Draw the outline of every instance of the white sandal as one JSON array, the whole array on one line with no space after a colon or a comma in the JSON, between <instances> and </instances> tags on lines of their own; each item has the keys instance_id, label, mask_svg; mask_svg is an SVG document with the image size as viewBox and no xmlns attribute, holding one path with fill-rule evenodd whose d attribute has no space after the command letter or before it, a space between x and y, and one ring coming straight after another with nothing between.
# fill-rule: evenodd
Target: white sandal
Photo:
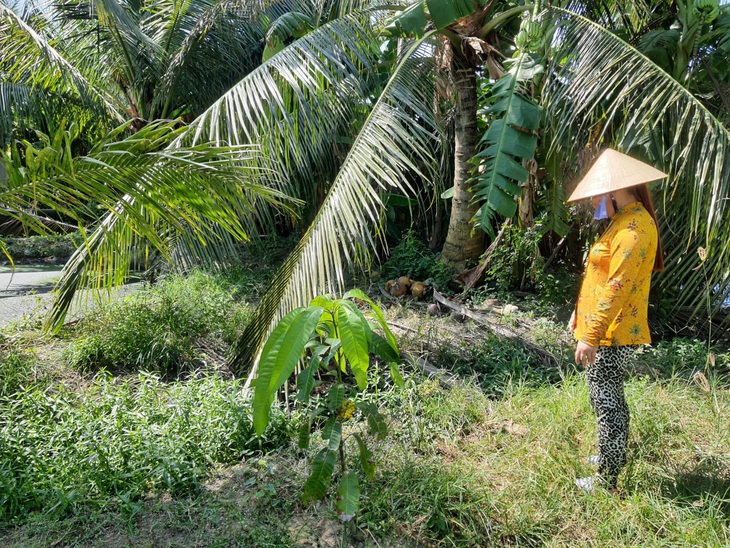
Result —
<instances>
[{"instance_id":1,"label":"white sandal","mask_svg":"<svg viewBox=\"0 0 730 548\"><path fill-rule=\"evenodd\" d=\"M575 480L575 485L583 491L587 493L594 493L597 486L602 485L603 481L600 477L596 476L591 476L589 477L579 478Z\"/></svg>"}]
</instances>

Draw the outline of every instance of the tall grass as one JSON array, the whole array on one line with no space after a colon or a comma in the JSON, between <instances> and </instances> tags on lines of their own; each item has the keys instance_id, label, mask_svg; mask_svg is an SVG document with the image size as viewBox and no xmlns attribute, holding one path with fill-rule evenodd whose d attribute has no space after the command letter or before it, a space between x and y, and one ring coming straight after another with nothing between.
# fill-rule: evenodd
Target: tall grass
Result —
<instances>
[{"instance_id":1,"label":"tall grass","mask_svg":"<svg viewBox=\"0 0 730 548\"><path fill-rule=\"evenodd\" d=\"M632 379L627 385L627 396L632 413L629 462L620 481L621 497L613 497L603 490L589 496L574 488L573 479L596 472L585 462L585 457L595 453L595 422L582 375L570 375L559 386L519 387L507 398L496 402L469 384L445 390L433 381L412 382L390 400L392 417L397 417L398 432L381 475L368 489L367 515L364 525L380 531L397 530L418 544L480 546L511 544L531 546L576 544L581 545L651 546L687 545L724 546L730 544L730 429L726 428L730 409L730 396L726 390L713 388L707 393L693 382L676 378L659 383L645 379Z\"/></svg>"},{"instance_id":2,"label":"tall grass","mask_svg":"<svg viewBox=\"0 0 730 548\"><path fill-rule=\"evenodd\" d=\"M202 337L211 337L229 343L244 326L248 318L248 305L241 301L237 284L242 282L240 274L226 275L196 271L184 276L172 276L163 280L155 286L136 293L123 300L106 304L87 317L76 330L80 335L71 345L66 355L67 364L83 371L106 369L113 372L135 371L139 370L153 372L169 377L196 366L197 347Z\"/></svg>"}]
</instances>

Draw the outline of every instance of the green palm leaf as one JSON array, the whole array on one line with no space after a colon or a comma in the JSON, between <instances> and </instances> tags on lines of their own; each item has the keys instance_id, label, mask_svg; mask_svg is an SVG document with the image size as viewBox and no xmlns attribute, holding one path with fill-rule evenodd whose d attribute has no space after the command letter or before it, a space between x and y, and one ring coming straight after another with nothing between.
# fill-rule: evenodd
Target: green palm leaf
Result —
<instances>
[{"instance_id":1,"label":"green palm leaf","mask_svg":"<svg viewBox=\"0 0 730 548\"><path fill-rule=\"evenodd\" d=\"M262 41L271 18L280 16L284 7L277 2L268 2L266 6L253 3L242 4L240 0L223 0L218 2L205 2L193 9L199 3L173 3L170 9L174 11L173 22L160 27L157 32L163 34L158 40L169 54L170 58L166 69L156 86L152 108L153 112L159 112L162 118L169 116L172 108L184 102L194 113L202 112L225 93L233 82L223 88L227 81L213 76L210 71L219 74L226 70L232 74L245 74L259 66L263 46ZM205 81L218 84L201 87L199 83ZM205 47L209 43L215 43L217 47ZM180 6L188 6L187 11L181 11ZM169 19L159 17L163 22Z\"/></svg>"},{"instance_id":2,"label":"green palm leaf","mask_svg":"<svg viewBox=\"0 0 730 548\"><path fill-rule=\"evenodd\" d=\"M432 154L437 126L433 118L433 60L418 48L420 40L410 50L394 71L385 89L378 99L356 139L316 217L272 281L253 318L234 348L232 359L233 366L239 372L254 364L264 340L277 321L290 310L303 305L317 294L324 292L341 292L344 284L345 266L353 264L367 250L376 248L374 227L378 226L385 208L377 189L398 189L405 192L410 189L409 176L422 171L417 162L430 167L435 163ZM257 369L253 367L249 378L255 377Z\"/></svg>"},{"instance_id":3,"label":"green palm leaf","mask_svg":"<svg viewBox=\"0 0 730 548\"><path fill-rule=\"evenodd\" d=\"M282 191L298 194L289 181L299 174L313 172L322 157L329 158L323 163L332 162L329 144L337 133L337 127L345 124L355 104L366 99L369 90L351 83L364 80L363 73L376 69L377 57L369 46L376 38L367 25L351 18L344 18L313 32L250 74L215 103L184 131L176 133L176 139L168 145L172 155L176 148L206 148L210 139L215 147L238 146L256 142L256 176L263 184L249 187L262 199L249 201L253 208L218 209L210 221L247 225L242 219L266 219L271 208L262 202L272 201L281 203ZM59 298L54 304L49 325L58 327L65 317L76 290L85 286L109 289L122 283L129 267L129 258L122 260L121 250L150 243L167 257L171 255L164 234L171 235L175 231L164 225L162 218L151 218L133 188L128 187L130 191L113 207L84 247L78 250L69 262L59 283ZM198 224L197 239L206 243L196 249L199 255L209 257L210 239L201 236L204 225ZM131 220L137 220L150 229L143 233L129 229ZM184 196L191 197L191 186ZM132 140L125 140L126 146L131 146ZM143 241L149 235L150 242Z\"/></svg>"},{"instance_id":4,"label":"green palm leaf","mask_svg":"<svg viewBox=\"0 0 730 548\"><path fill-rule=\"evenodd\" d=\"M189 131L180 139L180 143L212 142L217 145L259 142L264 156L270 158L270 168L281 174L280 180L286 184L278 190L305 199L312 199L312 173L332 173L338 164L332 154L333 138L349 129L354 110L369 98L372 77L379 61L376 37L368 22L350 16L332 22L303 37L252 72L214 103L190 125Z\"/></svg>"},{"instance_id":5,"label":"green palm leaf","mask_svg":"<svg viewBox=\"0 0 730 548\"><path fill-rule=\"evenodd\" d=\"M10 82L22 84L34 89L42 89L55 94L66 94L79 98L85 106L105 118L118 123L123 121L113 99L90 84L87 79L41 36L11 10L0 4L0 74Z\"/></svg>"},{"instance_id":6,"label":"green palm leaf","mask_svg":"<svg viewBox=\"0 0 730 548\"><path fill-rule=\"evenodd\" d=\"M669 173L658 207L664 249L668 251L665 271L658 279L658 285L675 299L675 310L685 306L694 314L706 308L708 295L711 299L711 311L716 312L722 304L721 294L728 291L730 252L730 162L730 132L686 89L644 55L612 33L578 14L552 7L547 11L558 23L552 56L555 61L544 90L547 114L558 129L556 143L564 140L569 130L587 135L595 113L602 113L605 121L604 132L611 130L617 145L652 160ZM699 247L706 249L706 259L702 262L697 253ZM584 141L575 140L572 147L577 150Z\"/></svg>"},{"instance_id":7,"label":"green palm leaf","mask_svg":"<svg viewBox=\"0 0 730 548\"><path fill-rule=\"evenodd\" d=\"M150 246L169 259L181 237L189 249L194 246L197 253L206 254L206 246L220 242L222 230L240 241L248 237L238 215L253 210L255 201L263 199L284 206L288 199L276 191L258 184L257 147L217 147L204 145L170 150L158 150L183 130L173 130L171 124L154 124L144 128L132 138L98 147L85 157L75 158L71 170L46 179L25 181L0 193L0 202L21 214L25 197L70 215L74 214L73 204L82 204L92 198L110 211L100 225L68 262L57 288L58 294L47 323L55 329L61 325L78 287L108 289L122 283L129 270L135 247Z\"/></svg>"}]
</instances>

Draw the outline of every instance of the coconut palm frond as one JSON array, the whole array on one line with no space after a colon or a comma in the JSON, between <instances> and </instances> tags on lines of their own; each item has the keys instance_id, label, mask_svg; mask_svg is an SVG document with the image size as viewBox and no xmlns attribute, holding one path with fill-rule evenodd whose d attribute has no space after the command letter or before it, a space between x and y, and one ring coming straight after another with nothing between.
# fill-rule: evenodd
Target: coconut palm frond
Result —
<instances>
[{"instance_id":1,"label":"coconut palm frond","mask_svg":"<svg viewBox=\"0 0 730 548\"><path fill-rule=\"evenodd\" d=\"M266 221L272 205L280 209L284 201L284 191L292 189L290 181L299 173L312 178L312 164L334 162L328 145L337 134L336 129L346 124L355 102L365 100L366 91L351 83L366 80L359 69L373 70L377 61L372 45L375 38L368 26L353 19L346 19L316 30L250 74L175 138L164 154L175 155L197 147L214 150L251 146L246 143L256 143L256 173L261 186L248 185L261 199L247 202L246 207L210 209L195 218L233 224L224 228L240 241L246 232L239 229L255 219ZM172 258L169 246L171 234L188 234L179 219L154 217L142 201L141 187L126 188L123 199L109 208L109 212L87 242L69 262L59 284L60 293L49 321L56 328L63 320L76 290L89 285L107 288L122 283L132 258L111 257L113 253L122 254L115 242L120 241L132 246L127 226L138 222L148 230L136 233L150 239L148 243L134 241L136 245L151 245L167 258ZM179 198L196 200L195 192L208 193L204 200L217 193L190 185L191 192L183 193ZM134 138L123 140L121 147L132 147L140 138L138 133ZM207 246L211 231L195 234ZM107 148L114 150L116 145L108 144ZM238 214L229 220L232 211Z\"/></svg>"},{"instance_id":2,"label":"coconut palm frond","mask_svg":"<svg viewBox=\"0 0 730 548\"><path fill-rule=\"evenodd\" d=\"M232 362L235 370L241 373L254 365L264 340L278 320L291 310L307 303L319 292L338 291L343 287L346 267L355 263L374 249L380 223L385 207L378 192L395 189L405 192L411 190L409 179L414 176L431 177L423 172L437 169L438 160L433 155L438 137L438 128L433 116L433 60L430 52L419 49L420 41L415 43L395 69L383 92L378 98L358 135L313 222L270 284L252 320L234 348ZM250 371L249 380L256 375L254 366Z\"/></svg>"},{"instance_id":3,"label":"coconut palm frond","mask_svg":"<svg viewBox=\"0 0 730 548\"><path fill-rule=\"evenodd\" d=\"M676 307L688 307L696 313L707 308L707 295L727 290L728 266L730 259L730 132L686 89L641 53L612 33L580 15L556 8L547 8L557 22L553 59L560 60L552 68L544 93L548 116L559 130L556 142L561 142L561 132L581 130L586 134L606 133L621 148L642 156L655 163L670 175L662 186L662 199L657 205L661 217L663 245L668 252L666 271L658 279L659 286L674 298ZM723 300L713 300L711 309L718 310ZM588 127L597 118L602 126ZM574 141L575 151L585 143ZM704 250L702 260L697 252L700 247Z\"/></svg>"},{"instance_id":4,"label":"coconut palm frond","mask_svg":"<svg viewBox=\"0 0 730 548\"><path fill-rule=\"evenodd\" d=\"M611 31L625 33L631 39L645 31L647 25L656 20L656 13L657 3L640 0L620 1L601 0L596 2L570 2L564 6L568 11L582 15Z\"/></svg>"},{"instance_id":5,"label":"coconut palm frond","mask_svg":"<svg viewBox=\"0 0 730 548\"><path fill-rule=\"evenodd\" d=\"M307 198L316 176L333 172L340 163L332 152L337 136L352 133L353 112L368 102L379 59L376 37L367 20L362 21L354 17L346 17L332 22L301 38L248 75L218 100L191 124L187 133L179 139L179 143L196 143L209 141L218 145L259 142L274 171L281 173L286 186L279 189L287 194Z\"/></svg>"},{"instance_id":6,"label":"coconut palm frond","mask_svg":"<svg viewBox=\"0 0 730 548\"><path fill-rule=\"evenodd\" d=\"M213 223L205 221L201 225L206 234L205 240L197 237L194 231L189 228L181 232L175 232L171 235L168 247L171 251L170 260L173 265L184 272L189 271L197 267L215 268L234 263L241 257L241 245L230 232Z\"/></svg>"},{"instance_id":7,"label":"coconut palm frond","mask_svg":"<svg viewBox=\"0 0 730 548\"><path fill-rule=\"evenodd\" d=\"M9 173L8 186L0 190L0 202L10 215L22 221L27 219L26 211L30 206L51 208L73 218L91 198L109 211L102 223L68 262L59 284L59 296L55 302L48 322L55 328L62 323L77 287L109 287L121 283L134 259L133 246L148 245L167 258L171 253L169 235L176 232L185 235L189 245L197 238L197 254L205 256L205 245L220 242L220 231L225 231L238 241L245 240L248 235L239 217L253 210L258 201L265 200L280 208L291 209L291 201L273 189L260 185L259 150L257 146L217 147L202 145L171 150L159 150L161 142L168 144L181 130L172 130L172 124L158 123L142 128L134 137L94 149L88 156L75 158L70 167L45 177L31 178L18 173Z\"/></svg>"},{"instance_id":8,"label":"coconut palm frond","mask_svg":"<svg viewBox=\"0 0 730 548\"><path fill-rule=\"evenodd\" d=\"M3 150L10 140L13 127L13 122L18 118L32 117L34 114L33 104L36 103L33 91L26 86L13 84L8 82L0 82L0 146Z\"/></svg>"},{"instance_id":9,"label":"coconut palm frond","mask_svg":"<svg viewBox=\"0 0 730 548\"><path fill-rule=\"evenodd\" d=\"M44 90L51 93L62 94L79 97L85 106L104 119L117 123L123 122L123 118L110 97L94 88L75 67L70 64L67 60L40 35L11 10L0 4L0 71L6 81Z\"/></svg>"},{"instance_id":10,"label":"coconut palm frond","mask_svg":"<svg viewBox=\"0 0 730 548\"><path fill-rule=\"evenodd\" d=\"M231 74L244 74L252 70L260 64L267 17L262 17L268 10L260 12L242 11L240 0L223 0L213 4L203 12L177 13L178 24L166 24L160 28L166 35L160 38L171 55L167 68L158 83L154 96L153 111L160 112L162 118L167 118L172 104L194 101L196 105L188 105L194 112L202 111L227 90L212 86L201 87L198 82L223 80L210 76L211 69L217 72L227 71ZM203 48L204 43L211 40L211 35L216 38L217 48ZM185 97L186 101L175 100L179 97ZM180 6L189 4L175 3ZM173 29L178 36L172 35ZM195 108L199 104L203 108Z\"/></svg>"}]
</instances>

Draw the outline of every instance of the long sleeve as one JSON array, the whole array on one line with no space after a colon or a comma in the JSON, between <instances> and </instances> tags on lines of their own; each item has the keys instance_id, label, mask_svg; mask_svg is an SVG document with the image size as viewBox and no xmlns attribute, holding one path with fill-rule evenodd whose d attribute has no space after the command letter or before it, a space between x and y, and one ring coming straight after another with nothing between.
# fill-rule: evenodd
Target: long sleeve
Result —
<instances>
[{"instance_id":1,"label":"long sleeve","mask_svg":"<svg viewBox=\"0 0 730 548\"><path fill-rule=\"evenodd\" d=\"M636 293L636 284L646 269L644 264L648 259L645 246L635 231L626 228L617 232L611 241L609 274L604 285L595 288L596 304L590 319L587 323L581 340L589 345L597 347L606 334L611 323L616 319L623 320L619 315L625 305L632 290ZM640 257L643 250L645 258Z\"/></svg>"},{"instance_id":2,"label":"long sleeve","mask_svg":"<svg viewBox=\"0 0 730 548\"><path fill-rule=\"evenodd\" d=\"M651 276L658 239L656 227L652 218L640 204L631 204L615 215L612 224L591 249L577 306L577 321L575 337L591 346L644 344L650 341L648 322L648 299Z\"/></svg>"}]
</instances>

